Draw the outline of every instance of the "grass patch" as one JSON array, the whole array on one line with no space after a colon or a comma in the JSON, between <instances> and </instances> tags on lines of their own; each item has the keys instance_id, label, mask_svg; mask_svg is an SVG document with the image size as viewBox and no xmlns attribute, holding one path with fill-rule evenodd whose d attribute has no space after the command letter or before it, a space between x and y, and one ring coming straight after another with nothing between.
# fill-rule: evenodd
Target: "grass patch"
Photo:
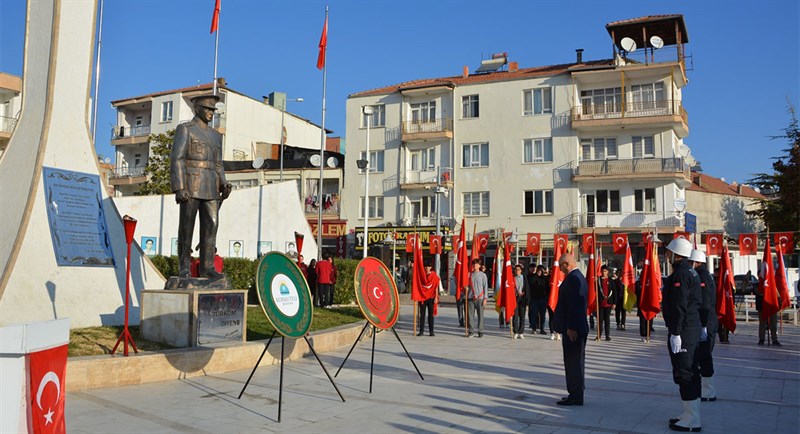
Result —
<instances>
[{"instance_id":1,"label":"grass patch","mask_svg":"<svg viewBox=\"0 0 800 434\"><path fill-rule=\"evenodd\" d=\"M110 354L123 328L122 326L103 326L74 329L70 330L70 339L68 347L68 357ZM310 331L322 330L360 321L365 319L357 306L344 306L332 309L315 309ZM259 306L248 306L247 323L247 341L268 339L274 330ZM164 350L174 348L168 345L142 339L138 326L130 326L129 329L136 345L140 352ZM123 342L115 354L122 354ZM129 347L129 353L133 353L133 349Z\"/></svg>"},{"instance_id":2,"label":"grass patch","mask_svg":"<svg viewBox=\"0 0 800 434\"><path fill-rule=\"evenodd\" d=\"M357 306L344 306L331 309L315 308L313 314L313 318L310 331L314 331L327 329L364 320L364 316ZM272 334L274 329L267 319L260 306L248 306L247 333L247 341L268 339Z\"/></svg>"}]
</instances>

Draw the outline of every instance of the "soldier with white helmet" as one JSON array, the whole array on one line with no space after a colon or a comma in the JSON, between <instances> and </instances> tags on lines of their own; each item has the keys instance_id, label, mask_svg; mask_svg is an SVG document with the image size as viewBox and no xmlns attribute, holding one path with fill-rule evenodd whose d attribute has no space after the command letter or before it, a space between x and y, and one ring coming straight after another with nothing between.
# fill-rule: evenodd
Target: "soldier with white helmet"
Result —
<instances>
[{"instance_id":1,"label":"soldier with white helmet","mask_svg":"<svg viewBox=\"0 0 800 434\"><path fill-rule=\"evenodd\" d=\"M702 295L699 313L702 328L700 339L695 356L698 360L702 386L701 393L701 401L716 401L716 393L713 378L714 371L712 354L714 345L718 322L716 310L716 286L714 278L707 268L706 255L698 250L693 250L689 260L694 263L694 267L700 278Z\"/></svg>"},{"instance_id":2,"label":"soldier with white helmet","mask_svg":"<svg viewBox=\"0 0 800 434\"><path fill-rule=\"evenodd\" d=\"M667 247L667 258L672 264L673 272L665 281L662 294L662 312L669 333L668 346L673 369L673 381L678 384L683 405L683 414L670 420L669 428L675 431L686 431L697 432L701 431L700 407L701 382L695 352L701 333L699 310L702 298L699 275L693 270L689 261L692 251L692 245L684 238L676 238Z\"/></svg>"}]
</instances>

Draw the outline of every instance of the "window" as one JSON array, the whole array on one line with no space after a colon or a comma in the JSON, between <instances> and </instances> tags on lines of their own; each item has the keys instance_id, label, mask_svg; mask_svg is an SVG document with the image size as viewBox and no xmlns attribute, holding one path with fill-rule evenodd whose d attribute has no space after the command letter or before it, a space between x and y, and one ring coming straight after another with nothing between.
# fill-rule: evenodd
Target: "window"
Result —
<instances>
[{"instance_id":1,"label":"window","mask_svg":"<svg viewBox=\"0 0 800 434\"><path fill-rule=\"evenodd\" d=\"M633 158L654 158L654 136L633 136L632 140L633 146Z\"/></svg>"},{"instance_id":2,"label":"window","mask_svg":"<svg viewBox=\"0 0 800 434\"><path fill-rule=\"evenodd\" d=\"M616 138L595 138L593 139L581 139L581 160L593 160L618 159L617 150Z\"/></svg>"},{"instance_id":3,"label":"window","mask_svg":"<svg viewBox=\"0 0 800 434\"><path fill-rule=\"evenodd\" d=\"M134 125L137 127L139 127L143 125L143 116L139 115L140 116L136 116Z\"/></svg>"},{"instance_id":4,"label":"window","mask_svg":"<svg viewBox=\"0 0 800 434\"><path fill-rule=\"evenodd\" d=\"M533 191L524 191L524 214L528 215L535 214L549 214L553 213L553 190L533 190Z\"/></svg>"},{"instance_id":5,"label":"window","mask_svg":"<svg viewBox=\"0 0 800 434\"><path fill-rule=\"evenodd\" d=\"M587 211L591 213L595 212L597 213L620 212L620 194L619 190L597 190L594 195L590 194L586 196Z\"/></svg>"},{"instance_id":6,"label":"window","mask_svg":"<svg viewBox=\"0 0 800 434\"><path fill-rule=\"evenodd\" d=\"M588 115L614 113L621 113L622 92L620 87L614 88L598 89L581 91L581 95L582 115Z\"/></svg>"},{"instance_id":7,"label":"window","mask_svg":"<svg viewBox=\"0 0 800 434\"><path fill-rule=\"evenodd\" d=\"M489 216L489 192L472 192L470 193L463 193L463 214L467 216Z\"/></svg>"},{"instance_id":8,"label":"window","mask_svg":"<svg viewBox=\"0 0 800 434\"><path fill-rule=\"evenodd\" d=\"M664 85L661 81L656 83L652 83L639 85L631 85L632 106L627 110L631 111L650 110L658 108L665 108L666 106L664 96Z\"/></svg>"},{"instance_id":9,"label":"window","mask_svg":"<svg viewBox=\"0 0 800 434\"><path fill-rule=\"evenodd\" d=\"M417 199L411 200L411 218L415 219L424 218L431 218L435 212L435 198L431 196L427 196Z\"/></svg>"},{"instance_id":10,"label":"window","mask_svg":"<svg viewBox=\"0 0 800 434\"><path fill-rule=\"evenodd\" d=\"M479 96L477 95L462 96L462 119L479 118Z\"/></svg>"},{"instance_id":11,"label":"window","mask_svg":"<svg viewBox=\"0 0 800 434\"><path fill-rule=\"evenodd\" d=\"M384 197L375 197L371 196L369 199L369 218L383 218L384 208ZM364 199L363 195L360 199L360 203L359 218L364 219Z\"/></svg>"},{"instance_id":12,"label":"window","mask_svg":"<svg viewBox=\"0 0 800 434\"><path fill-rule=\"evenodd\" d=\"M479 143L475 144L463 144L462 167L488 167L489 163L489 152L488 143Z\"/></svg>"},{"instance_id":13,"label":"window","mask_svg":"<svg viewBox=\"0 0 800 434\"><path fill-rule=\"evenodd\" d=\"M142 166L142 154L137 153L137 154L134 155L134 167L138 167Z\"/></svg>"},{"instance_id":14,"label":"window","mask_svg":"<svg viewBox=\"0 0 800 434\"><path fill-rule=\"evenodd\" d=\"M384 170L384 151L370 151L369 160L369 169L370 173L382 173ZM365 152L360 152L360 157L358 158L362 160L366 159ZM359 173L364 173L364 170L359 169Z\"/></svg>"},{"instance_id":15,"label":"window","mask_svg":"<svg viewBox=\"0 0 800 434\"><path fill-rule=\"evenodd\" d=\"M173 117L173 101L166 101L162 102L161 109L161 122L171 122Z\"/></svg>"},{"instance_id":16,"label":"window","mask_svg":"<svg viewBox=\"0 0 800 434\"><path fill-rule=\"evenodd\" d=\"M436 101L427 101L429 102L414 103L410 105L411 109L411 121L415 124L435 122L436 118Z\"/></svg>"},{"instance_id":17,"label":"window","mask_svg":"<svg viewBox=\"0 0 800 434\"><path fill-rule=\"evenodd\" d=\"M259 185L258 179L250 179L248 180L234 180L230 181L233 190L237 190L245 188L255 187Z\"/></svg>"},{"instance_id":18,"label":"window","mask_svg":"<svg viewBox=\"0 0 800 434\"><path fill-rule=\"evenodd\" d=\"M545 138L543 139L525 139L523 143L523 159L524 163L532 163L551 162L553 161L552 150L552 138Z\"/></svg>"},{"instance_id":19,"label":"window","mask_svg":"<svg viewBox=\"0 0 800 434\"><path fill-rule=\"evenodd\" d=\"M539 114L552 113L552 91L550 87L546 88L533 89L524 91L524 115L534 115Z\"/></svg>"},{"instance_id":20,"label":"window","mask_svg":"<svg viewBox=\"0 0 800 434\"><path fill-rule=\"evenodd\" d=\"M655 188L647 188L645 189L638 189L634 190L634 212L656 212Z\"/></svg>"},{"instance_id":21,"label":"window","mask_svg":"<svg viewBox=\"0 0 800 434\"><path fill-rule=\"evenodd\" d=\"M385 127L385 105L380 105L374 105L370 106L373 110L373 114L369 116L363 113L363 106L362 109L362 128L366 128L368 123L371 128L380 127Z\"/></svg>"},{"instance_id":22,"label":"window","mask_svg":"<svg viewBox=\"0 0 800 434\"><path fill-rule=\"evenodd\" d=\"M435 148L431 148L427 149L420 150L411 152L411 170L416 171L427 171L434 170L436 165L435 158Z\"/></svg>"}]
</instances>

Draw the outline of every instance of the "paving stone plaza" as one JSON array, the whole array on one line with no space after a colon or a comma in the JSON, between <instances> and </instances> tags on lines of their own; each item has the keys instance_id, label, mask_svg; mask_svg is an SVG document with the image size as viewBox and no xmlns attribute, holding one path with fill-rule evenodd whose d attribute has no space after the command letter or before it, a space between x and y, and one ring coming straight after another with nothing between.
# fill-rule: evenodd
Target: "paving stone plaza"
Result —
<instances>
[{"instance_id":1,"label":"paving stone plaza","mask_svg":"<svg viewBox=\"0 0 800 434\"><path fill-rule=\"evenodd\" d=\"M249 370L152 384L68 393L66 407L68 432L175 433L328 432L347 433L413 432L418 433L471 432L579 433L588 432L669 432L667 420L682 412L677 386L673 384L662 319L657 319L652 343L643 344L631 320L627 331L612 331L612 340L587 343L585 406L561 408L554 403L566 394L560 341L551 341L547 335L526 335L524 340L511 340L507 330L499 330L494 313L487 309L485 338L464 339L453 306L442 306L436 320L436 337L411 336L411 305L404 305L397 330L425 378L422 382L391 332L377 334L373 394L369 394L370 341L366 339L359 344L335 380L347 401L343 404L313 357L285 363L282 421L277 423L279 366L260 367L241 400L235 399L248 376ZM701 403L702 429L709 433L796 433L800 418L800 328L784 323L781 347L757 346L757 323L740 321L729 345L717 344L714 353L718 401ZM336 351L320 355L332 376L350 349L344 346ZM273 344L269 351L279 358L280 346Z\"/></svg>"}]
</instances>

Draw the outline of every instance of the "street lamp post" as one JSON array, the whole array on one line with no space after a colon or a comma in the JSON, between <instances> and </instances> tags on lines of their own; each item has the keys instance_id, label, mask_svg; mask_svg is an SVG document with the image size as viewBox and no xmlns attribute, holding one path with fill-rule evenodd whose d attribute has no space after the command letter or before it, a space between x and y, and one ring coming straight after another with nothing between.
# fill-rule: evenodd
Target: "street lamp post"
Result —
<instances>
[{"instance_id":1,"label":"street lamp post","mask_svg":"<svg viewBox=\"0 0 800 434\"><path fill-rule=\"evenodd\" d=\"M281 137L280 142L280 176L279 180L283 181L284 152L285 140L285 136L284 130L285 126L285 122L286 104L291 101L298 102L302 102L305 100L301 97L299 98L289 99L285 99L282 105L281 110L282 114L281 119L281 126L280 133Z\"/></svg>"},{"instance_id":2,"label":"street lamp post","mask_svg":"<svg viewBox=\"0 0 800 434\"><path fill-rule=\"evenodd\" d=\"M363 168L365 171L365 188L364 211L364 233L363 258L368 257L369 236L368 232L369 218L369 175L370 169L369 165L370 155L369 151L370 135L370 125L374 111L372 106L364 106L362 110L364 115L366 116L366 142L365 161L362 161Z\"/></svg>"}]
</instances>

